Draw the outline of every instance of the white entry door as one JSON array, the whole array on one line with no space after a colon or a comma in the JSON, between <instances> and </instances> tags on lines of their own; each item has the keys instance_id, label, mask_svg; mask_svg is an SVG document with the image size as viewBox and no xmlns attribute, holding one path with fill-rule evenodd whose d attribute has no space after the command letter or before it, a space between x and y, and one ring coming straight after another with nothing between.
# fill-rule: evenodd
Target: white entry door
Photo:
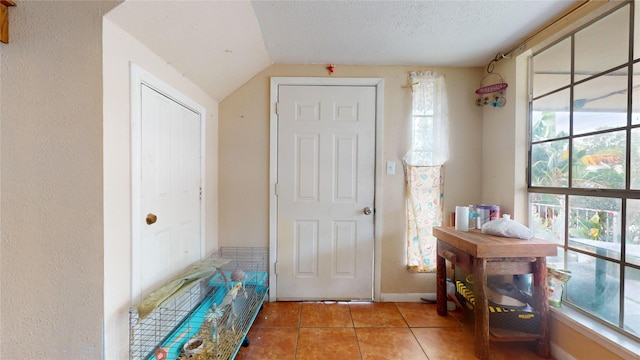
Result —
<instances>
[{"instance_id":1,"label":"white entry door","mask_svg":"<svg viewBox=\"0 0 640 360\"><path fill-rule=\"evenodd\" d=\"M140 242L136 267L139 271L141 296L145 296L166 282L169 278L201 258L201 116L202 115L142 83L141 88L141 145L140 218L133 221L139 221L141 230Z\"/></svg>"},{"instance_id":2,"label":"white entry door","mask_svg":"<svg viewBox=\"0 0 640 360\"><path fill-rule=\"evenodd\" d=\"M277 300L373 300L374 221L375 135L376 99L376 88L369 86L294 86L280 85L278 89L278 157L277 282Z\"/></svg>"}]
</instances>

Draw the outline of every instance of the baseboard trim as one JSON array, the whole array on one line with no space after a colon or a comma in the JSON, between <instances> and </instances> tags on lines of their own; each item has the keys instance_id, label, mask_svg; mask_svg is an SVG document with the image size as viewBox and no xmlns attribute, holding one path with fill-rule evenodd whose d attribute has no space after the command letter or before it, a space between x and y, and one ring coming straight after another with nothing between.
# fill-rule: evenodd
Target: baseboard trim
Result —
<instances>
[{"instance_id":1,"label":"baseboard trim","mask_svg":"<svg viewBox=\"0 0 640 360\"><path fill-rule=\"evenodd\" d=\"M423 302L422 298L431 299L435 299L435 293L381 293L381 297L380 302Z\"/></svg>"},{"instance_id":2,"label":"baseboard trim","mask_svg":"<svg viewBox=\"0 0 640 360\"><path fill-rule=\"evenodd\" d=\"M577 359L568 353L562 348L558 345L552 342L551 343L550 345L552 358L556 360L577 360Z\"/></svg>"}]
</instances>

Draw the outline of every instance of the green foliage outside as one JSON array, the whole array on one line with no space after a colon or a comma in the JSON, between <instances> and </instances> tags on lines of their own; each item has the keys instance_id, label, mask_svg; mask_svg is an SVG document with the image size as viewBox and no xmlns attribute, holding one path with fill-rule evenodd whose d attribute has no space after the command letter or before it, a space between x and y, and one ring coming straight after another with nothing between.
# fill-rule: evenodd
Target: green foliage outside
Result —
<instances>
[{"instance_id":1,"label":"green foliage outside","mask_svg":"<svg viewBox=\"0 0 640 360\"><path fill-rule=\"evenodd\" d=\"M568 134L564 131L557 131L555 112L544 112L538 121L533 124L531 138L534 143L531 150L531 182L533 186L546 187L597 189L625 189L625 172L640 168L640 156L632 156L631 170L626 168L626 131L614 131L574 138L571 159L569 159L569 145ZM620 240L611 238L612 229L605 229L606 224L613 224L612 215L620 213L620 199L614 198L583 196L571 196L570 201L569 235L573 237L592 240L613 241ZM563 224L559 224L564 218L563 214L564 210L563 197L549 194L532 194L531 204L544 204L555 209L556 214L534 214L533 228L537 235L560 243L563 236ZM640 215L631 213L626 221L637 222L640 230ZM632 154L637 154L638 148L637 142L632 141ZM588 212L576 209L592 209ZM571 179L568 177L571 166Z\"/></svg>"}]
</instances>

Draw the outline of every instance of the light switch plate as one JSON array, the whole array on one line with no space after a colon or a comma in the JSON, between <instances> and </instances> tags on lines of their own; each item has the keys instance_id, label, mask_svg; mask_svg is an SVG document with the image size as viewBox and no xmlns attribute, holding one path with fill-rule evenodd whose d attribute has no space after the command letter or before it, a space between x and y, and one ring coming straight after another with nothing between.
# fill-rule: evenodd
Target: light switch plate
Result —
<instances>
[{"instance_id":1,"label":"light switch plate","mask_svg":"<svg viewBox=\"0 0 640 360\"><path fill-rule=\"evenodd\" d=\"M394 161L387 161L386 166L386 171L387 175L395 175L396 165Z\"/></svg>"}]
</instances>

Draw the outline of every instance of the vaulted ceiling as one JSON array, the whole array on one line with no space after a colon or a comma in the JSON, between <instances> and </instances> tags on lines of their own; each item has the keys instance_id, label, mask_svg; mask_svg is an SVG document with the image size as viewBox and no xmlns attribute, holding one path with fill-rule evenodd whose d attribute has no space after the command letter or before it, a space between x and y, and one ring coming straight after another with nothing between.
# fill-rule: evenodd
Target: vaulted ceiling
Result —
<instances>
[{"instance_id":1,"label":"vaulted ceiling","mask_svg":"<svg viewBox=\"0 0 640 360\"><path fill-rule=\"evenodd\" d=\"M483 0L449 1L426 0L420 1L257 1L145 1L129 0L120 5L106 16L219 101L270 64L414 65L419 66L485 66L500 52L504 52L532 32L573 5L575 1L559 0Z\"/></svg>"}]
</instances>

